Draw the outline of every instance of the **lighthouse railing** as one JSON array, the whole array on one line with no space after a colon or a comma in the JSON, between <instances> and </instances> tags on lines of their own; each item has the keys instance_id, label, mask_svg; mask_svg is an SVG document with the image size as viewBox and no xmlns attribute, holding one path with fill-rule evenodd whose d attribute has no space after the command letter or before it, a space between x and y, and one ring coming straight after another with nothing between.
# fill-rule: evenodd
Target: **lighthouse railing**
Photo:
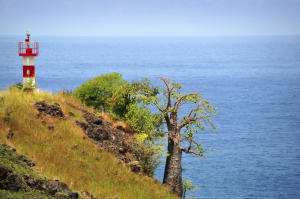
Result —
<instances>
[{"instance_id":1,"label":"lighthouse railing","mask_svg":"<svg viewBox=\"0 0 300 199\"><path fill-rule=\"evenodd\" d=\"M19 56L38 56L39 52L39 43L37 42L18 42L18 50Z\"/></svg>"}]
</instances>

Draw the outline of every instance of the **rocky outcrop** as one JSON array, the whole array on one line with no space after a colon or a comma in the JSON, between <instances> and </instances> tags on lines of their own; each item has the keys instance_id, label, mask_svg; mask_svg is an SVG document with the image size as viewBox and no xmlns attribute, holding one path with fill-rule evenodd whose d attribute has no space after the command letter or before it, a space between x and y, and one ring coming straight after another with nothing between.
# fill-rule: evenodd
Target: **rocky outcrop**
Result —
<instances>
[{"instance_id":1,"label":"rocky outcrop","mask_svg":"<svg viewBox=\"0 0 300 199\"><path fill-rule=\"evenodd\" d=\"M65 117L61 109L59 104L58 103L54 103L54 105L49 105L47 104L43 101L39 102L38 102L34 104L35 108L41 113L52 116L53 117L58 117L65 118Z\"/></svg>"},{"instance_id":2,"label":"rocky outcrop","mask_svg":"<svg viewBox=\"0 0 300 199\"><path fill-rule=\"evenodd\" d=\"M11 149L8 145L2 144L0 147L0 190L7 190L11 192L30 192L38 190L42 191L46 194L38 198L49 198L50 195L55 198L68 199L66 198L74 199L78 199L79 194L70 190L66 184L57 180L53 181L41 178L34 176L31 167L35 165L34 163L23 155L18 154L15 149ZM27 172L20 173L14 170L14 168L23 168L22 170ZM24 198L32 198L31 196L27 196Z\"/></svg>"},{"instance_id":3,"label":"rocky outcrop","mask_svg":"<svg viewBox=\"0 0 300 199\"><path fill-rule=\"evenodd\" d=\"M13 173L11 169L3 165L0 165L0 189L9 190L13 192L17 192L23 189L27 189L27 186L23 179L19 176Z\"/></svg>"},{"instance_id":4,"label":"rocky outcrop","mask_svg":"<svg viewBox=\"0 0 300 199\"><path fill-rule=\"evenodd\" d=\"M138 173L142 171L141 167L138 161L133 162L130 158L126 156L126 152L132 154L134 151L133 147L130 141L130 135L120 130L114 128L109 125L109 123L105 122L101 116L96 116L94 113L84 112L83 116L87 123L83 122L76 121L76 123L79 127L83 129L85 134L96 144L107 149L108 151L112 153L117 157L124 162L126 166L130 167L132 172Z\"/></svg>"}]
</instances>

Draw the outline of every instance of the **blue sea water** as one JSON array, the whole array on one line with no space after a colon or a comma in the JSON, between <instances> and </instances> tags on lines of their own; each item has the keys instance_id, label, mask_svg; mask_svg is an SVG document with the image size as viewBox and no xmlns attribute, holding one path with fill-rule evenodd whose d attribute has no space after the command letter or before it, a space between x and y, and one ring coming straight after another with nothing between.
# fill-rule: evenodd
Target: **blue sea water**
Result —
<instances>
[{"instance_id":1,"label":"blue sea water","mask_svg":"<svg viewBox=\"0 0 300 199\"><path fill-rule=\"evenodd\" d=\"M219 114L214 118L218 131L213 133L208 130L198 134L203 147L216 149L216 151L207 153L207 158L205 162L187 155L183 155L183 167L189 170L183 172L184 177L188 177L199 189L193 192L190 196L207 199L232 198L300 198L300 36L226 36L186 37L45 37L32 36L31 40L40 42L40 54L35 60L38 89L56 92L63 89L74 89L90 78L95 77L103 73L116 72L123 74L124 79L130 81L146 77L156 83L155 76L162 75L182 84L187 92L201 92L203 97L211 101L212 105L218 108ZM25 36L0 36L0 86L3 88L10 84L22 81L22 58L18 56L17 42L25 40ZM158 179L162 179L164 167L160 166L155 175Z\"/></svg>"}]
</instances>

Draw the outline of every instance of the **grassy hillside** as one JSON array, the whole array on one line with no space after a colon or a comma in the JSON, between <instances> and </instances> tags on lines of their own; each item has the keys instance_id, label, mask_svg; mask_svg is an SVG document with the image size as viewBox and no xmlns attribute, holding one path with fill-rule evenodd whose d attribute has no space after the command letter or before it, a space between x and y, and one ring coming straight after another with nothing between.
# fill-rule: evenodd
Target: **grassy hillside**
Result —
<instances>
[{"instance_id":1,"label":"grassy hillside","mask_svg":"<svg viewBox=\"0 0 300 199\"><path fill-rule=\"evenodd\" d=\"M57 179L67 184L73 191L86 190L96 196L100 199L110 197L124 199L145 198L177 198L169 192L167 188L151 178L140 174L135 174L131 172L129 168L119 164L119 160L102 148L96 145L88 139L84 139L85 135L82 130L75 124L75 120L84 121L82 114L76 107L83 107L92 112L91 108L86 107L78 101L72 97L60 94L50 94L42 92L38 93L30 93L15 91L0 92L0 143L4 143L8 145L27 156L31 157L36 164L34 170L40 175L49 179ZM34 102L44 101L48 104L58 103L66 117L66 119L40 115L34 106ZM75 116L69 116L71 111ZM9 132L14 136L7 136Z\"/></svg>"}]
</instances>

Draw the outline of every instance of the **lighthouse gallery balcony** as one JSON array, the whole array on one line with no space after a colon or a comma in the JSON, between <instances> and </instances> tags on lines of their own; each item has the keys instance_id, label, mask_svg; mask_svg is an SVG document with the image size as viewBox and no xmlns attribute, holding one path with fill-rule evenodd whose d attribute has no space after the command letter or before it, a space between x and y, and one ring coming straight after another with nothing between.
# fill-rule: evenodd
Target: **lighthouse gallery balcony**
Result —
<instances>
[{"instance_id":1,"label":"lighthouse gallery balcony","mask_svg":"<svg viewBox=\"0 0 300 199\"><path fill-rule=\"evenodd\" d=\"M39 43L37 42L18 42L18 46L19 56L38 56L39 52Z\"/></svg>"}]
</instances>

